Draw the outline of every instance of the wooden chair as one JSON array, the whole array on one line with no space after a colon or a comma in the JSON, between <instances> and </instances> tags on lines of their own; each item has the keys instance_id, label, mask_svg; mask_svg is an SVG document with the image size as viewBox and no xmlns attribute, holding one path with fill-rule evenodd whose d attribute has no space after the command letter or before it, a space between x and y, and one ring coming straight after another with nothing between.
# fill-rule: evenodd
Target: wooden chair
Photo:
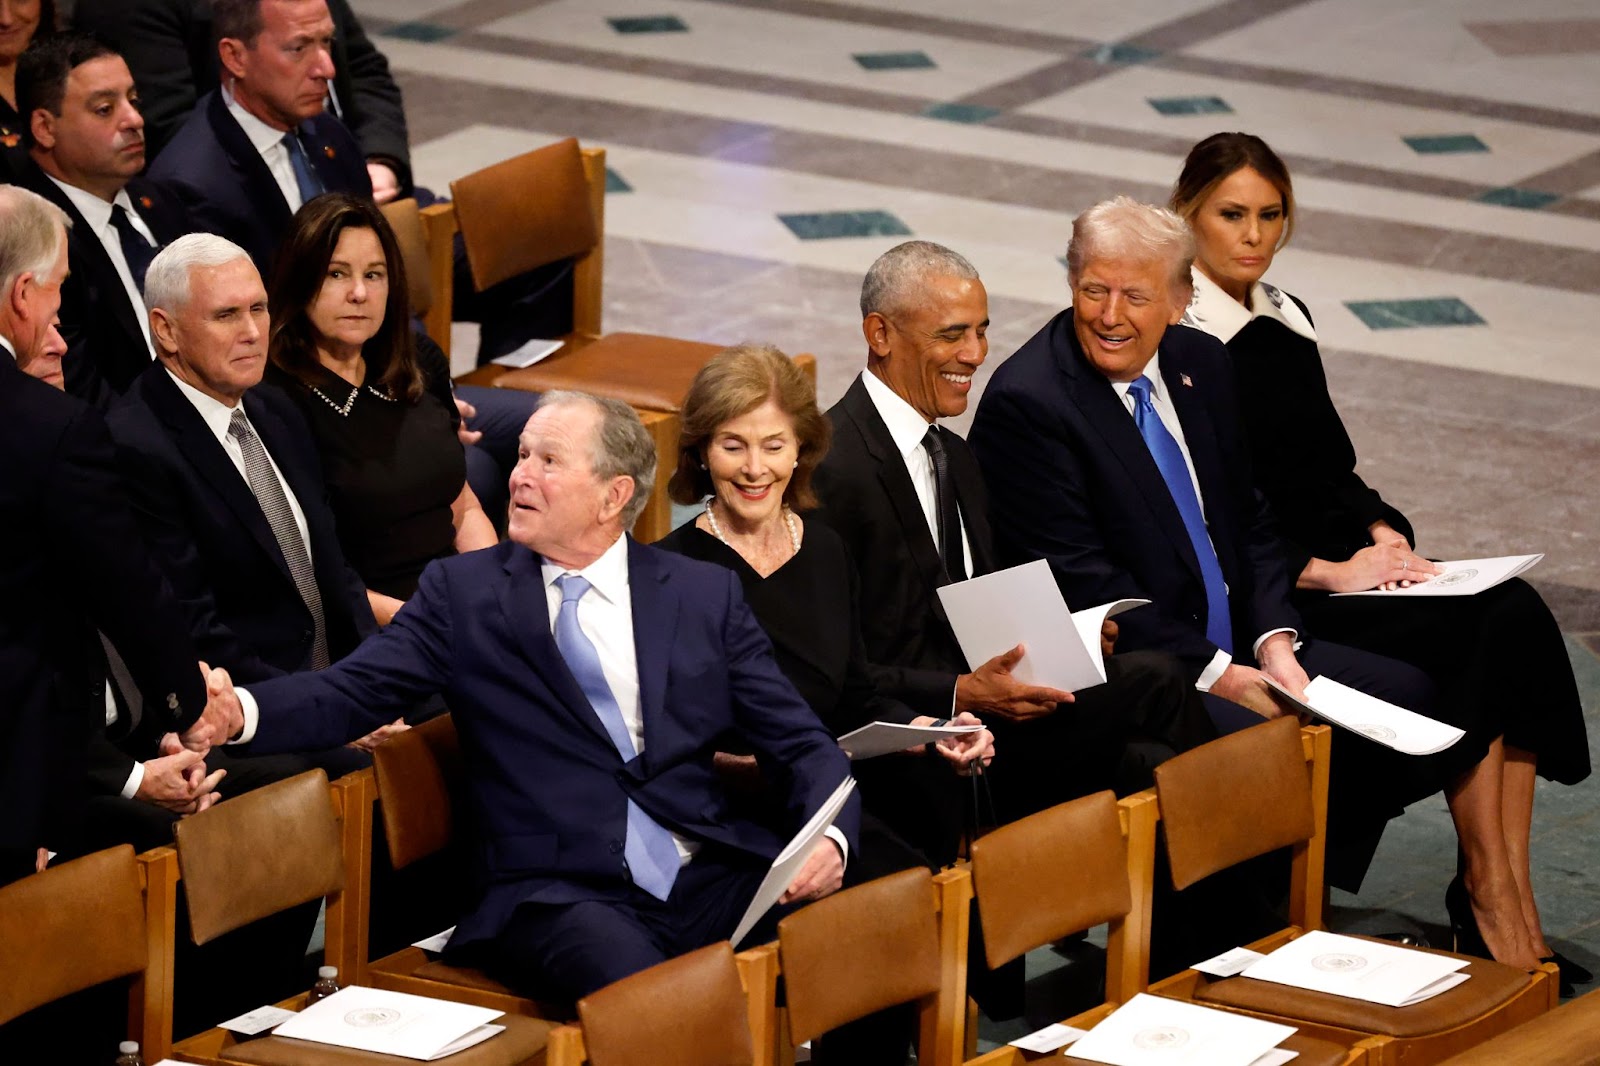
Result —
<instances>
[{"instance_id":1,"label":"wooden chair","mask_svg":"<svg viewBox=\"0 0 1600 1066\"><path fill-rule=\"evenodd\" d=\"M1327 771L1332 738L1326 725L1300 730L1293 719L1282 718L1232 734L1181 755L1156 768L1154 776L1174 884L1179 890L1232 865L1283 847L1293 849L1289 926L1248 946L1266 953L1322 925L1323 857L1327 811ZM1551 1010L1559 994L1555 967L1550 963L1531 975L1491 961L1471 959L1468 981L1423 1003L1404 1008L1392 1008L1244 978L1212 978L1189 969L1152 987L1153 993L1294 1024L1304 1032L1348 1047L1376 1034L1390 1039L1371 1053L1375 1065L1427 1066Z\"/></svg>"},{"instance_id":2,"label":"wooden chair","mask_svg":"<svg viewBox=\"0 0 1600 1066\"><path fill-rule=\"evenodd\" d=\"M582 148L571 138L501 162L451 183L453 204L436 205L421 212L435 281L428 330L437 342L448 335L448 316L440 324L440 278L448 279L454 232L460 231L475 285L479 291L540 266L566 258L574 258L573 327L560 350L534 366L515 370L489 364L456 379L461 382L542 392L558 389L578 390L623 400L636 409L657 446L658 476L654 493L634 529L635 538L648 543L671 531L671 512L664 485L675 462L681 405L694 375L723 346L650 334L602 332L606 170L604 149ZM815 383L816 365L812 354L794 357Z\"/></svg>"},{"instance_id":3,"label":"wooden chair","mask_svg":"<svg viewBox=\"0 0 1600 1066\"><path fill-rule=\"evenodd\" d=\"M450 316L452 305L451 259L447 256L437 259L431 255L430 229L451 212L448 204L434 205L427 209L420 209L414 197L383 204L380 208L394 232L405 268L411 313L422 318L428 334L448 355L450 342ZM448 251L451 239L447 234L439 245Z\"/></svg>"},{"instance_id":4,"label":"wooden chair","mask_svg":"<svg viewBox=\"0 0 1600 1066\"><path fill-rule=\"evenodd\" d=\"M1088 1030L1146 988L1157 816L1155 794L1147 791L1118 802L1109 791L1075 800L997 829L972 844L971 868L987 964L993 968L1073 933L1108 924L1105 1002L1066 1020L1064 1024ZM1281 1045L1308 1066L1353 1066L1366 1061L1367 1048L1353 1050L1298 1034ZM1018 1066L1044 1057L1008 1045L968 1061L970 1066ZM1053 1056L1051 1061L1084 1062L1069 1056Z\"/></svg>"},{"instance_id":5,"label":"wooden chair","mask_svg":"<svg viewBox=\"0 0 1600 1066\"><path fill-rule=\"evenodd\" d=\"M577 1007L583 1027L567 1026L551 1035L568 1046L571 1066L586 1062L594 1066L761 1066L756 1052L762 1043L752 1038L751 1022L770 1009L773 988L761 979L747 985L748 972L739 965L729 944L722 941L666 962L612 984L580 1000Z\"/></svg>"},{"instance_id":6,"label":"wooden chair","mask_svg":"<svg viewBox=\"0 0 1600 1066\"><path fill-rule=\"evenodd\" d=\"M330 789L323 771L314 770L228 800L178 823L176 830L177 862L164 898L174 899L177 875L185 880L193 940L199 945L265 916L320 897L325 900L329 958L338 958L350 929L362 922L357 899L346 893L340 819L351 815L350 791L360 784L347 777ZM227 1030L213 1029L176 1044L170 1056L183 1062L269 1066L335 1063L403 1063L411 1060L355 1052L271 1036L241 1041ZM511 1066L544 1062L551 1023L507 1015L496 1022L508 1026L505 1032L450 1059L461 1066ZM296 1010L306 1004L303 993L279 1005ZM169 938L164 949L169 960L173 945Z\"/></svg>"},{"instance_id":7,"label":"wooden chair","mask_svg":"<svg viewBox=\"0 0 1600 1066\"><path fill-rule=\"evenodd\" d=\"M1541 1066L1592 1066L1600 1062L1600 992L1591 992L1444 1061L1443 1066L1510 1066L1514 1064L1537 1064Z\"/></svg>"},{"instance_id":8,"label":"wooden chair","mask_svg":"<svg viewBox=\"0 0 1600 1066\"><path fill-rule=\"evenodd\" d=\"M42 1006L110 980L131 977L127 1039L139 1041L146 1062L154 1063L168 1054L171 1042L173 977L170 954L160 950L164 893L177 857L169 847L136 858L131 847L123 845L76 859L23 878L0 889L0 1025ZM56 1061L46 1048L39 1048L39 1061Z\"/></svg>"}]
</instances>

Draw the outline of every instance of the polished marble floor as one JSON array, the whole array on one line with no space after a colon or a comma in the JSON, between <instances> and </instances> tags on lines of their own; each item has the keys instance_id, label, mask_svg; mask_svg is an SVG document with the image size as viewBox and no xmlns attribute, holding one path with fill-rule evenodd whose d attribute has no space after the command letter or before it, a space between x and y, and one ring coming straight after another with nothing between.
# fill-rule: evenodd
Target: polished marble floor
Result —
<instances>
[{"instance_id":1,"label":"polished marble floor","mask_svg":"<svg viewBox=\"0 0 1600 1066\"><path fill-rule=\"evenodd\" d=\"M952 245L976 262L991 292L991 369L1061 307L1066 286L1060 257L1074 213L1115 192L1162 200L1189 145L1219 128L1257 131L1277 147L1295 172L1301 220L1272 280L1308 301L1321 332L1331 386L1362 457L1362 473L1415 521L1424 551L1446 558L1543 550L1548 556L1531 576L1561 617L1599 735L1600 730L1600 362L1591 339L1600 329L1600 17L1592 0L1197 0L1132 0L1114 5L1047 0L354 0L406 89L418 177L435 188L490 162L568 134L607 148L612 180L607 212L605 324L724 342L756 340L818 354L823 402L841 394L864 360L856 303L860 274L878 253L912 234ZM1536 845L1547 928L1590 963L1600 956L1600 881L1594 876L1600 795L1594 783L1541 790ZM1442 802L1418 806L1390 832L1375 880L1340 913L1407 917L1439 933L1442 890L1453 863Z\"/></svg>"}]
</instances>

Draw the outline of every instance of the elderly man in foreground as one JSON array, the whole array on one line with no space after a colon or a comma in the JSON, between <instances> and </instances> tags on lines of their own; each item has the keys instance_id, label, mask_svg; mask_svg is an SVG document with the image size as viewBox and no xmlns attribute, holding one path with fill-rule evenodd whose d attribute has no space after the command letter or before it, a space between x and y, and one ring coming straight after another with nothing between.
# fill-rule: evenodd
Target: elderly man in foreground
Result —
<instances>
[{"instance_id":1,"label":"elderly man in foreground","mask_svg":"<svg viewBox=\"0 0 1600 1066\"><path fill-rule=\"evenodd\" d=\"M653 444L632 410L618 401L558 392L546 394L522 433L519 463L511 478L510 542L433 563L395 621L343 661L322 672L279 679L237 691L237 701L220 685L193 740L217 725L257 752L337 743L361 735L419 697L442 692L460 731L479 850L473 871L483 886L478 903L459 924L450 946L520 991L577 997L638 970L731 934L773 857L849 773L847 758L775 665L769 644L729 571L643 546L625 537L656 477ZM762 824L737 811L712 765L716 742L730 730L746 739L783 801L782 825ZM799 902L837 889L859 814L854 797L780 902Z\"/></svg>"}]
</instances>

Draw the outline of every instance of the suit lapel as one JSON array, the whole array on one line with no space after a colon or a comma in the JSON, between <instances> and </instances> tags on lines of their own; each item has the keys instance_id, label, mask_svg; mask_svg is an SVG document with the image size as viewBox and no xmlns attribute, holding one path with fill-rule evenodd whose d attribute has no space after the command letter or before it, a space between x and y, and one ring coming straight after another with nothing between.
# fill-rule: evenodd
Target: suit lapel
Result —
<instances>
[{"instance_id":1,"label":"suit lapel","mask_svg":"<svg viewBox=\"0 0 1600 1066\"><path fill-rule=\"evenodd\" d=\"M944 578L943 564L903 458L862 381L858 378L843 399L843 408L856 426L875 465L879 484L896 514L904 540L917 570L931 591L940 586ZM945 618L942 604L935 594L930 599L939 618Z\"/></svg>"},{"instance_id":2,"label":"suit lapel","mask_svg":"<svg viewBox=\"0 0 1600 1066\"><path fill-rule=\"evenodd\" d=\"M500 605L523 652L535 668L538 676L581 726L589 729L606 749L615 752L615 747L559 651L553 635L542 571L542 557L529 550L517 546L510 550L503 567L508 579L495 589Z\"/></svg>"},{"instance_id":3,"label":"suit lapel","mask_svg":"<svg viewBox=\"0 0 1600 1066\"><path fill-rule=\"evenodd\" d=\"M1184 523L1165 481L1124 402L1108 380L1089 364L1079 347L1069 314L1060 320L1071 338L1069 345L1053 345L1060 366L1069 381L1069 387L1085 417L1126 471L1129 480L1144 498L1158 524L1197 579L1202 581L1198 559Z\"/></svg>"},{"instance_id":4,"label":"suit lapel","mask_svg":"<svg viewBox=\"0 0 1600 1066\"><path fill-rule=\"evenodd\" d=\"M274 233L286 232L292 218L288 203L267 165L229 111L220 88L210 93L207 116L215 137L224 150L247 197L265 217L260 221Z\"/></svg>"},{"instance_id":5,"label":"suit lapel","mask_svg":"<svg viewBox=\"0 0 1600 1066\"><path fill-rule=\"evenodd\" d=\"M193 405L181 394L162 364L156 363L141 378L141 388L149 406L173 433L185 458L194 466L205 482L220 496L287 581L294 583L281 548L256 498L245 479Z\"/></svg>"},{"instance_id":6,"label":"suit lapel","mask_svg":"<svg viewBox=\"0 0 1600 1066\"><path fill-rule=\"evenodd\" d=\"M136 316L141 312L129 302L123 283L99 235L93 231L76 206L46 174L39 170L35 188L68 214L72 224L69 234L71 272L79 276L87 297L86 309L92 314L109 313L123 333L131 349L143 356L149 356L149 347ZM134 365L148 366L148 359L143 359Z\"/></svg>"},{"instance_id":7,"label":"suit lapel","mask_svg":"<svg viewBox=\"0 0 1600 1066\"><path fill-rule=\"evenodd\" d=\"M629 770L642 778L651 752L660 750L661 732L666 726L665 693L670 666L670 655L678 611L678 596L667 572L661 567L653 553L629 538L628 546L634 638L644 738L644 758L629 764Z\"/></svg>"}]
</instances>

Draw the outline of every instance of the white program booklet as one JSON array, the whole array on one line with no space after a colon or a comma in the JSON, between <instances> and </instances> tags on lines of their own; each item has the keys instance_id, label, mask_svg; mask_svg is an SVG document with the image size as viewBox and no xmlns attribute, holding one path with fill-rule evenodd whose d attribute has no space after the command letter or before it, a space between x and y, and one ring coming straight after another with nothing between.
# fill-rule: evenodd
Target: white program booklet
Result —
<instances>
[{"instance_id":1,"label":"white program booklet","mask_svg":"<svg viewBox=\"0 0 1600 1066\"><path fill-rule=\"evenodd\" d=\"M315 1004L311 1004L274 1030L275 1035L430 1062L477 1044L504 1030L504 1026L487 1024L505 1012L414 995L349 985Z\"/></svg>"},{"instance_id":2,"label":"white program booklet","mask_svg":"<svg viewBox=\"0 0 1600 1066\"><path fill-rule=\"evenodd\" d=\"M1374 589L1351 593L1335 593L1339 596L1412 597L1469 596L1484 591L1527 571L1544 558L1541 554L1437 562L1443 572L1411 585L1391 590Z\"/></svg>"},{"instance_id":3,"label":"white program booklet","mask_svg":"<svg viewBox=\"0 0 1600 1066\"><path fill-rule=\"evenodd\" d=\"M758 888L730 940L736 947L780 897L798 874L812 850L834 821L855 787L855 778L847 776L777 857Z\"/></svg>"},{"instance_id":4,"label":"white program booklet","mask_svg":"<svg viewBox=\"0 0 1600 1066\"><path fill-rule=\"evenodd\" d=\"M561 340L536 339L531 339L512 351L490 360L494 364L517 368L523 368L534 365L562 348L565 342Z\"/></svg>"},{"instance_id":5,"label":"white program booklet","mask_svg":"<svg viewBox=\"0 0 1600 1066\"><path fill-rule=\"evenodd\" d=\"M1150 601L1139 599L1120 600L1075 613L1068 609L1046 560L1036 561L944 586L937 591L955 634L971 669L1021 644L1026 651L1012 672L1023 683L1072 691L1105 683L1105 669L1100 647L1100 629L1105 618Z\"/></svg>"},{"instance_id":6,"label":"white program booklet","mask_svg":"<svg viewBox=\"0 0 1600 1066\"><path fill-rule=\"evenodd\" d=\"M839 745L853 761L871 758L905 750L954 736L975 732L984 727L976 725L917 726L879 721L868 724L837 738Z\"/></svg>"},{"instance_id":7,"label":"white program booklet","mask_svg":"<svg viewBox=\"0 0 1600 1066\"><path fill-rule=\"evenodd\" d=\"M1451 747L1465 735L1463 730L1394 705L1323 676L1313 679L1305 689L1306 701L1297 700L1272 678L1262 675L1281 703L1324 719L1398 751L1414 755L1433 754Z\"/></svg>"},{"instance_id":8,"label":"white program booklet","mask_svg":"<svg viewBox=\"0 0 1600 1066\"><path fill-rule=\"evenodd\" d=\"M1468 960L1320 931L1312 931L1281 947L1244 970L1242 976L1393 1007L1409 1006L1434 996L1466 980L1470 975L1457 972L1468 965Z\"/></svg>"},{"instance_id":9,"label":"white program booklet","mask_svg":"<svg viewBox=\"0 0 1600 1066\"><path fill-rule=\"evenodd\" d=\"M1139 993L1071 1046L1072 1057L1119 1066L1250 1066L1296 1032L1295 1028L1185 1002Z\"/></svg>"}]
</instances>

